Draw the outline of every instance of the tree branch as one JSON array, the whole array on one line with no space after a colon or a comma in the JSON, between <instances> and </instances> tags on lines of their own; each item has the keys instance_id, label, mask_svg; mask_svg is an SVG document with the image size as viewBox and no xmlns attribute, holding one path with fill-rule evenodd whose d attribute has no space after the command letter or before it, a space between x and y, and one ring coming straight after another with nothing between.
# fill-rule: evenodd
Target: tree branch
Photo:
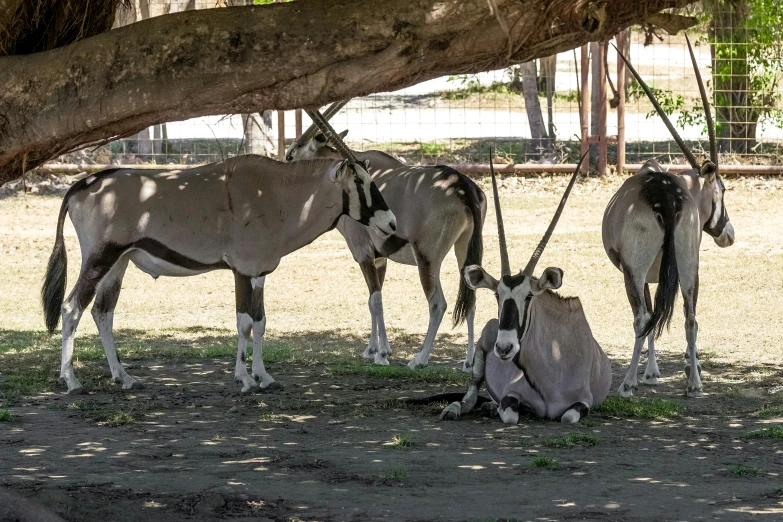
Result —
<instances>
[{"instance_id":1,"label":"tree branch","mask_svg":"<svg viewBox=\"0 0 783 522\"><path fill-rule=\"evenodd\" d=\"M153 124L208 115L321 106L332 101L406 87L438 76L493 70L575 47L592 40L604 39L662 9L687 5L693 0L611 0L593 1L553 0L543 7L539 0L495 0L497 14L491 13L485 0L304 0L296 2L176 13L147 20L82 40L68 46L32 55L0 57L0 183L20 177L24 157L28 169L85 144L131 134ZM499 29L496 15L507 21L508 33Z\"/></svg>"}]
</instances>

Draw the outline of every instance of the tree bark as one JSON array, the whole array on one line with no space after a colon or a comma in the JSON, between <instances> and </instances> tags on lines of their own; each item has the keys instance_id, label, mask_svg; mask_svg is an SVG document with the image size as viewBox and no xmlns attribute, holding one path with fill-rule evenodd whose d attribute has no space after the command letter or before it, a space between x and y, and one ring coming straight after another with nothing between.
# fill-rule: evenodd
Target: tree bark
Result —
<instances>
[{"instance_id":1,"label":"tree bark","mask_svg":"<svg viewBox=\"0 0 783 522\"><path fill-rule=\"evenodd\" d=\"M526 111L531 133L531 139L530 148L532 152L539 154L548 149L547 133L542 114L541 106L538 97L537 72L536 63L537 61L533 60L520 65L520 70L524 94Z\"/></svg>"},{"instance_id":2,"label":"tree bark","mask_svg":"<svg viewBox=\"0 0 783 522\"><path fill-rule=\"evenodd\" d=\"M693 0L592 1L552 0L544 6L537 0L366 0L309 0L287 3L174 13L146 20L45 52L0 58L0 183L19 177L24 166L32 168L67 151L128 136L157 123L208 115L321 106L336 100L398 89L440 76L493 70L566 50L595 39L606 38L660 10L687 5Z\"/></svg>"}]
</instances>

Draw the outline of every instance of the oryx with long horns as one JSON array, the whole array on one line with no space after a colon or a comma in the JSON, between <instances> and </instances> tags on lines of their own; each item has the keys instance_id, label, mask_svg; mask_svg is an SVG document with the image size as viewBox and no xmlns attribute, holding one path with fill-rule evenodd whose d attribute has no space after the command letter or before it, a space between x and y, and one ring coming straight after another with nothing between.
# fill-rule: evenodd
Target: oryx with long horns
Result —
<instances>
[{"instance_id":1,"label":"oryx with long horns","mask_svg":"<svg viewBox=\"0 0 783 522\"><path fill-rule=\"evenodd\" d=\"M630 397L637 386L637 368L644 340L648 341L648 360L643 383L654 385L660 375L655 354L654 340L670 322L678 289L682 289L687 343L686 354L687 396L698 396L703 394L698 360L696 306L699 284L699 250L703 231L712 236L719 247L728 247L734 243L734 231L724 204L724 186L718 171L718 152L715 141L715 132L706 93L689 39L688 45L707 120L711 158L700 165L680 137L650 90L630 63L620 54L654 106L691 165L692 169L677 175L667 172L654 160L647 161L640 171L626 181L610 201L604 215L602 227L603 244L610 260L623 274L626 291L634 316L633 326L636 338L630 366L618 391L621 396ZM649 288L649 283L658 283L653 306Z\"/></svg>"},{"instance_id":2,"label":"oryx with long horns","mask_svg":"<svg viewBox=\"0 0 783 522\"><path fill-rule=\"evenodd\" d=\"M237 361L235 377L243 383L243 392L259 388L274 386L276 381L265 370L261 351L266 322L263 295L263 278L277 268L282 257L306 245L333 227L343 214L373 228L379 236L390 236L396 229L396 221L364 166L346 153L346 160L324 160L287 164L256 156L244 156L192 169L169 171L164 169L141 172L119 168L106 170L81 180L66 193L59 214L55 242L41 292L48 331L53 332L62 314L62 359L60 375L70 394L83 392L73 370L74 333L85 308L96 298L92 311L111 370L113 380L127 390L140 386L138 382L124 371L116 351L112 328L114 311L129 260L150 276L190 276L218 269L234 271L239 352L244 353L251 330L253 334L252 378L247 372L243 358ZM78 280L65 302L66 258L63 230L66 213L70 216L80 243L82 262Z\"/></svg>"},{"instance_id":3,"label":"oryx with long horns","mask_svg":"<svg viewBox=\"0 0 783 522\"><path fill-rule=\"evenodd\" d=\"M368 304L371 317L371 336L363 357L374 359L375 364L388 364L390 349L384 322L382 295L387 259L418 267L420 281L429 305L429 326L421 349L409 363L409 368L426 365L447 305L440 283L440 269L447 254L453 248L460 272L465 265L482 263L482 231L486 208L486 199L481 189L468 177L451 168L443 166L407 166L387 154L377 151L355 152L358 159L369 163L369 171L398 220L398 230L388 238L380 237L371 229L347 219L338 220L337 228L344 237L355 260L359 263L370 294ZM341 140L345 133L329 136L315 133L313 125L288 150L287 161L335 157L339 153L329 145L345 147ZM470 371L474 350L475 294L461 277L454 313L454 325L466 320L468 331L468 345L463 370ZM328 108L322 118L335 113L344 103L339 101Z\"/></svg>"},{"instance_id":4,"label":"oryx with long horns","mask_svg":"<svg viewBox=\"0 0 783 522\"><path fill-rule=\"evenodd\" d=\"M563 270L552 267L545 269L539 279L534 276L535 267L551 236L577 177L583 156L573 175L550 224L524 270L515 275L511 273L495 174L490 161L499 239L501 264L501 280L495 279L480 266L466 266L463 275L471 289L486 288L494 291L498 302L498 319L491 319L484 328L477 345L470 388L461 401L452 403L440 414L443 420L453 420L475 407L479 390L484 381L504 423L517 423L520 413L530 413L540 418L559 419L565 423L578 422L590 409L605 399L611 386L611 364L593 336L579 299L575 297L564 298L553 291L562 285Z\"/></svg>"}]
</instances>

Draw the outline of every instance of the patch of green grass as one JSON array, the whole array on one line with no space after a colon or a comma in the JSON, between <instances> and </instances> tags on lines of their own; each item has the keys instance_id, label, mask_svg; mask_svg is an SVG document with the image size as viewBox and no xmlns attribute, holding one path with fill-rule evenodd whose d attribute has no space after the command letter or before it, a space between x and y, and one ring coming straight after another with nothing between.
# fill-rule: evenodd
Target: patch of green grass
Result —
<instances>
[{"instance_id":1,"label":"patch of green grass","mask_svg":"<svg viewBox=\"0 0 783 522\"><path fill-rule=\"evenodd\" d=\"M427 155L440 155L444 150L444 146L436 142L421 142L419 148L421 153Z\"/></svg>"},{"instance_id":2,"label":"patch of green grass","mask_svg":"<svg viewBox=\"0 0 783 522\"><path fill-rule=\"evenodd\" d=\"M403 468L394 467L389 469L383 477L384 482L394 482L401 483L405 481L408 477L407 473Z\"/></svg>"},{"instance_id":3,"label":"patch of green grass","mask_svg":"<svg viewBox=\"0 0 783 522\"><path fill-rule=\"evenodd\" d=\"M538 455L531 458L531 465L537 468L541 468L554 471L560 469L560 465L557 460L552 457L548 456Z\"/></svg>"},{"instance_id":4,"label":"patch of green grass","mask_svg":"<svg viewBox=\"0 0 783 522\"><path fill-rule=\"evenodd\" d=\"M758 417L765 418L783 416L783 404L765 404L756 414Z\"/></svg>"},{"instance_id":5,"label":"patch of green grass","mask_svg":"<svg viewBox=\"0 0 783 522\"><path fill-rule=\"evenodd\" d=\"M742 435L740 439L744 440L759 439L763 438L778 439L783 439L783 426L778 425L751 431L750 431Z\"/></svg>"},{"instance_id":6,"label":"patch of green grass","mask_svg":"<svg viewBox=\"0 0 783 522\"><path fill-rule=\"evenodd\" d=\"M616 417L635 417L645 419L663 419L676 417L682 414L683 406L678 402L661 399L639 398L634 397L630 398L625 398L617 396L610 396L600 405L592 411L598 414Z\"/></svg>"},{"instance_id":7,"label":"patch of green grass","mask_svg":"<svg viewBox=\"0 0 783 522\"><path fill-rule=\"evenodd\" d=\"M328 367L329 372L333 375L356 375L415 382L440 384L463 385L469 384L469 375L455 368L440 366L427 366L412 370L405 366L392 365L384 366L359 363L348 363L346 364L335 364Z\"/></svg>"},{"instance_id":8,"label":"patch of green grass","mask_svg":"<svg viewBox=\"0 0 783 522\"><path fill-rule=\"evenodd\" d=\"M736 464L729 467L729 471L733 474L739 476L758 476L762 474L762 470L760 468L753 466L748 466L740 464Z\"/></svg>"},{"instance_id":9,"label":"patch of green grass","mask_svg":"<svg viewBox=\"0 0 783 522\"><path fill-rule=\"evenodd\" d=\"M579 444L587 446L594 446L599 444L599 438L596 436L591 434L576 432L571 432L557 437L545 438L540 439L539 443L543 446L551 448L570 448Z\"/></svg>"},{"instance_id":10,"label":"patch of green grass","mask_svg":"<svg viewBox=\"0 0 783 522\"><path fill-rule=\"evenodd\" d=\"M114 412L108 413L98 416L99 423L110 427L121 427L135 424L137 420L136 416L129 412L125 411Z\"/></svg>"},{"instance_id":11,"label":"patch of green grass","mask_svg":"<svg viewBox=\"0 0 783 522\"><path fill-rule=\"evenodd\" d=\"M414 440L413 436L409 433L405 433L403 434L395 435L387 445L393 449L403 449L412 447L414 444Z\"/></svg>"},{"instance_id":12,"label":"patch of green grass","mask_svg":"<svg viewBox=\"0 0 783 522\"><path fill-rule=\"evenodd\" d=\"M7 409L0 410L0 422L13 422L16 418L10 411L10 410L6 408Z\"/></svg>"}]
</instances>

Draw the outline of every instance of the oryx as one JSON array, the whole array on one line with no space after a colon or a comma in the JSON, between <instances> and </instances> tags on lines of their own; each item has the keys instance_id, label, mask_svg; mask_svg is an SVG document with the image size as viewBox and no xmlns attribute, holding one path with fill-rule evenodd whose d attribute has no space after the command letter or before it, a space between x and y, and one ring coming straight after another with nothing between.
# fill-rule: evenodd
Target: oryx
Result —
<instances>
[{"instance_id":1,"label":"oryx","mask_svg":"<svg viewBox=\"0 0 783 522\"><path fill-rule=\"evenodd\" d=\"M451 168L443 166L407 166L387 154L377 151L355 152L357 158L369 163L369 172L398 220L398 230L388 238L381 237L371 229L349 219L339 219L337 228L344 237L355 260L360 266L370 294L368 304L371 317L371 336L363 357L374 359L375 364L387 364L390 351L383 315L382 295L387 259L418 267L420 281L429 305L429 325L421 350L407 365L412 368L426 364L447 305L440 283L440 270L444 258L453 247L460 271L465 265L480 264L482 260L482 232L486 209L486 199L481 189L468 177ZM315 132L313 125L289 148L286 159L290 161L304 159L337 157L337 151L328 145L335 140ZM454 326L467 320L468 346L463 369L469 372L474 352L475 294L461 278L454 314ZM335 112L332 105L323 116ZM341 133L336 139L342 138L346 133Z\"/></svg>"},{"instance_id":2,"label":"oryx","mask_svg":"<svg viewBox=\"0 0 783 522\"><path fill-rule=\"evenodd\" d=\"M687 396L700 396L702 388L696 343L698 327L695 314L699 283L699 250L703 230L712 236L719 247L727 247L734 243L734 231L724 204L724 186L718 171L718 157L713 124L705 89L688 40L692 61L706 116L710 142L711 160L706 160L699 166L693 154L686 146L644 82L628 61L620 55L644 90L693 168L678 175L667 172L655 160L650 160L633 176L626 180L610 201L604 215L602 227L603 244L609 259L623 274L626 292L634 315L633 325L636 338L630 366L618 391L621 396L630 397L637 385L637 369L642 346L646 337L648 344L648 360L643 383L654 385L660 375L655 355L654 340L670 322L678 289L682 288L687 343L686 354ZM649 283L658 283L653 307L649 289Z\"/></svg>"},{"instance_id":3,"label":"oryx","mask_svg":"<svg viewBox=\"0 0 783 522\"><path fill-rule=\"evenodd\" d=\"M479 389L484 381L504 423L517 423L521 411L541 418L558 419L565 423L577 422L588 413L589 409L605 400L611 386L611 364L593 336L579 299L575 297L564 298L552 291L562 286L563 270L552 267L545 269L540 278L534 277L534 269L556 225L579 171L578 165L547 230L524 270L515 276L511 274L494 170L491 171L498 226L501 263L501 280L496 280L480 266L469 266L464 269L464 277L471 288L486 288L494 291L498 302L498 319L491 319L484 328L477 346L469 390L461 401L452 403L441 413L441 419L452 420L471 410L476 403Z\"/></svg>"},{"instance_id":4,"label":"oryx","mask_svg":"<svg viewBox=\"0 0 783 522\"><path fill-rule=\"evenodd\" d=\"M242 360L237 362L235 377L243 382L243 392L259 388L253 377L259 377L261 389L276 383L265 370L262 357L262 344L266 322L263 299L263 277L277 268L282 257L308 244L333 227L343 214L372 227L379 236L388 236L396 230L396 220L363 165L354 161L321 160L288 164L257 156L242 156L218 163L180 171L157 170L140 172L121 168L109 169L80 180L66 194L60 209L55 241L41 294L48 331L53 332L63 314L61 378L66 382L69 395L83 391L72 367L75 331L84 310L96 296L92 311L110 367L113 380L127 390L140 385L124 371L117 356L112 330L113 314L120 292L122 280L129 261L151 276L188 276L219 269L234 271L239 349L243 354L252 328L254 352L251 378ZM82 262L79 279L63 304L66 281L66 253L62 231L66 214L70 216L80 243Z\"/></svg>"}]
</instances>

